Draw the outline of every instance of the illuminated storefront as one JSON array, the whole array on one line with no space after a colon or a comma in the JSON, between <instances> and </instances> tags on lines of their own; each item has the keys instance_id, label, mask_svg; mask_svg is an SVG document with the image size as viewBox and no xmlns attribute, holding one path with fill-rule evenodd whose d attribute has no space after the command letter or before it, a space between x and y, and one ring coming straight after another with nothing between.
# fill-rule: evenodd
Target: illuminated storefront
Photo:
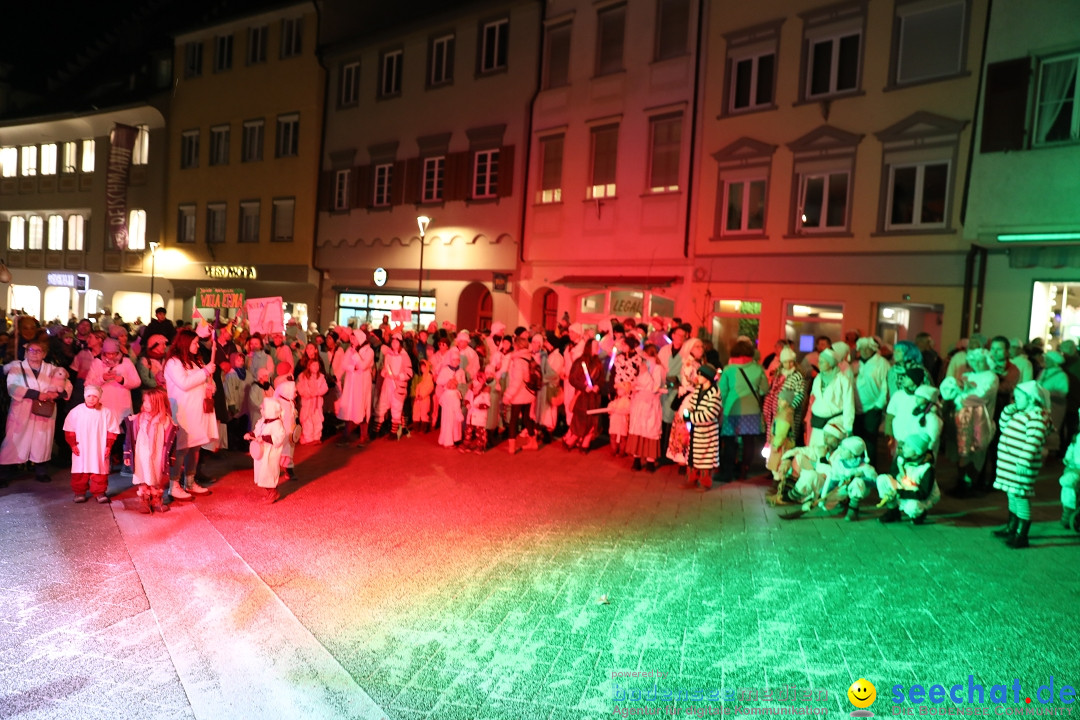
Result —
<instances>
[{"instance_id":1,"label":"illuminated storefront","mask_svg":"<svg viewBox=\"0 0 1080 720\"><path fill-rule=\"evenodd\" d=\"M1055 347L1062 341L1067 340L1080 341L1080 282L1058 281L1034 281L1032 290L1029 339L1040 338Z\"/></svg>"},{"instance_id":2,"label":"illuminated storefront","mask_svg":"<svg viewBox=\"0 0 1080 720\"><path fill-rule=\"evenodd\" d=\"M357 327L366 323L372 326L381 325L383 321L393 324L397 324L401 315L394 316L394 311L411 311L411 319L405 323L414 325L417 302L416 294L397 293L393 290L380 289L376 291L358 291L338 292L337 297L337 306L335 314L335 323L339 325L353 325ZM420 323L425 327L435 320L436 300L435 296L422 296L420 306Z\"/></svg>"}]
</instances>

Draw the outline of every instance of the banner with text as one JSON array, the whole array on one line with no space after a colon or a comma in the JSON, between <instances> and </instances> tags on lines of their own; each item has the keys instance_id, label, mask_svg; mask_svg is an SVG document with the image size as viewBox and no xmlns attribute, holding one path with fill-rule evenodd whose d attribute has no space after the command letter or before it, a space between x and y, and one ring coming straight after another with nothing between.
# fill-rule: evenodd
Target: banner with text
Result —
<instances>
[{"instance_id":1,"label":"banner with text","mask_svg":"<svg viewBox=\"0 0 1080 720\"><path fill-rule=\"evenodd\" d=\"M110 149L106 181L106 222L112 247L121 250L129 249L127 213L127 194L133 149L138 133L138 129L127 125L117 124L110 133Z\"/></svg>"},{"instance_id":2,"label":"banner with text","mask_svg":"<svg viewBox=\"0 0 1080 720\"><path fill-rule=\"evenodd\" d=\"M245 290L237 288L224 289L220 288L197 288L194 305L196 309L206 309L218 311L235 310L239 311L244 308L245 298Z\"/></svg>"},{"instance_id":3,"label":"banner with text","mask_svg":"<svg viewBox=\"0 0 1080 720\"><path fill-rule=\"evenodd\" d=\"M283 302L281 297L271 297L269 298L256 298L248 299L245 304L245 312L248 319L249 332L265 335L276 333L284 334L284 321Z\"/></svg>"}]
</instances>

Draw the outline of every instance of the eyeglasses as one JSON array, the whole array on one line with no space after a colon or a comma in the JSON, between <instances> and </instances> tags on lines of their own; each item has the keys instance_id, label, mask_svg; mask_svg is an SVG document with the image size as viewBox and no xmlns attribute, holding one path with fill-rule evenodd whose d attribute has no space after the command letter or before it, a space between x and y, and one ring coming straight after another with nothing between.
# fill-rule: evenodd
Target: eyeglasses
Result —
<instances>
[{"instance_id":1,"label":"eyeglasses","mask_svg":"<svg viewBox=\"0 0 1080 720\"><path fill-rule=\"evenodd\" d=\"M45 352L41 348L35 347L29 347L24 351L27 353L42 354Z\"/></svg>"}]
</instances>

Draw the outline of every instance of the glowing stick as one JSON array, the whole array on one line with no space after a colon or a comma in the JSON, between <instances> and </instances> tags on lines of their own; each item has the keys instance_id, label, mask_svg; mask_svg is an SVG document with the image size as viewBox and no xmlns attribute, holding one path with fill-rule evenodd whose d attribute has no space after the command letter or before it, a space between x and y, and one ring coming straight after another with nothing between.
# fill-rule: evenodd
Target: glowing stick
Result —
<instances>
[{"instance_id":1,"label":"glowing stick","mask_svg":"<svg viewBox=\"0 0 1080 720\"><path fill-rule=\"evenodd\" d=\"M609 361L609 366L608 370L610 371L613 366L617 353L618 355L618 350L617 346L613 348L611 357Z\"/></svg>"},{"instance_id":2,"label":"glowing stick","mask_svg":"<svg viewBox=\"0 0 1080 720\"><path fill-rule=\"evenodd\" d=\"M590 374L585 361L581 361L581 365L583 369L588 389L592 390L593 386Z\"/></svg>"}]
</instances>

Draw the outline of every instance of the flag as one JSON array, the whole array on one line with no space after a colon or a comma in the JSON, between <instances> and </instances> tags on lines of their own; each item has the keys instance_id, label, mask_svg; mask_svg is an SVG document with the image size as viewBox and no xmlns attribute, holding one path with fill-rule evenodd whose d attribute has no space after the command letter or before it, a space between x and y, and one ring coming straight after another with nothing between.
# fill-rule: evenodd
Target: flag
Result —
<instances>
[{"instance_id":1,"label":"flag","mask_svg":"<svg viewBox=\"0 0 1080 720\"><path fill-rule=\"evenodd\" d=\"M204 320L204 317L197 308L193 308L193 312L192 319L193 321L198 320Z\"/></svg>"}]
</instances>

